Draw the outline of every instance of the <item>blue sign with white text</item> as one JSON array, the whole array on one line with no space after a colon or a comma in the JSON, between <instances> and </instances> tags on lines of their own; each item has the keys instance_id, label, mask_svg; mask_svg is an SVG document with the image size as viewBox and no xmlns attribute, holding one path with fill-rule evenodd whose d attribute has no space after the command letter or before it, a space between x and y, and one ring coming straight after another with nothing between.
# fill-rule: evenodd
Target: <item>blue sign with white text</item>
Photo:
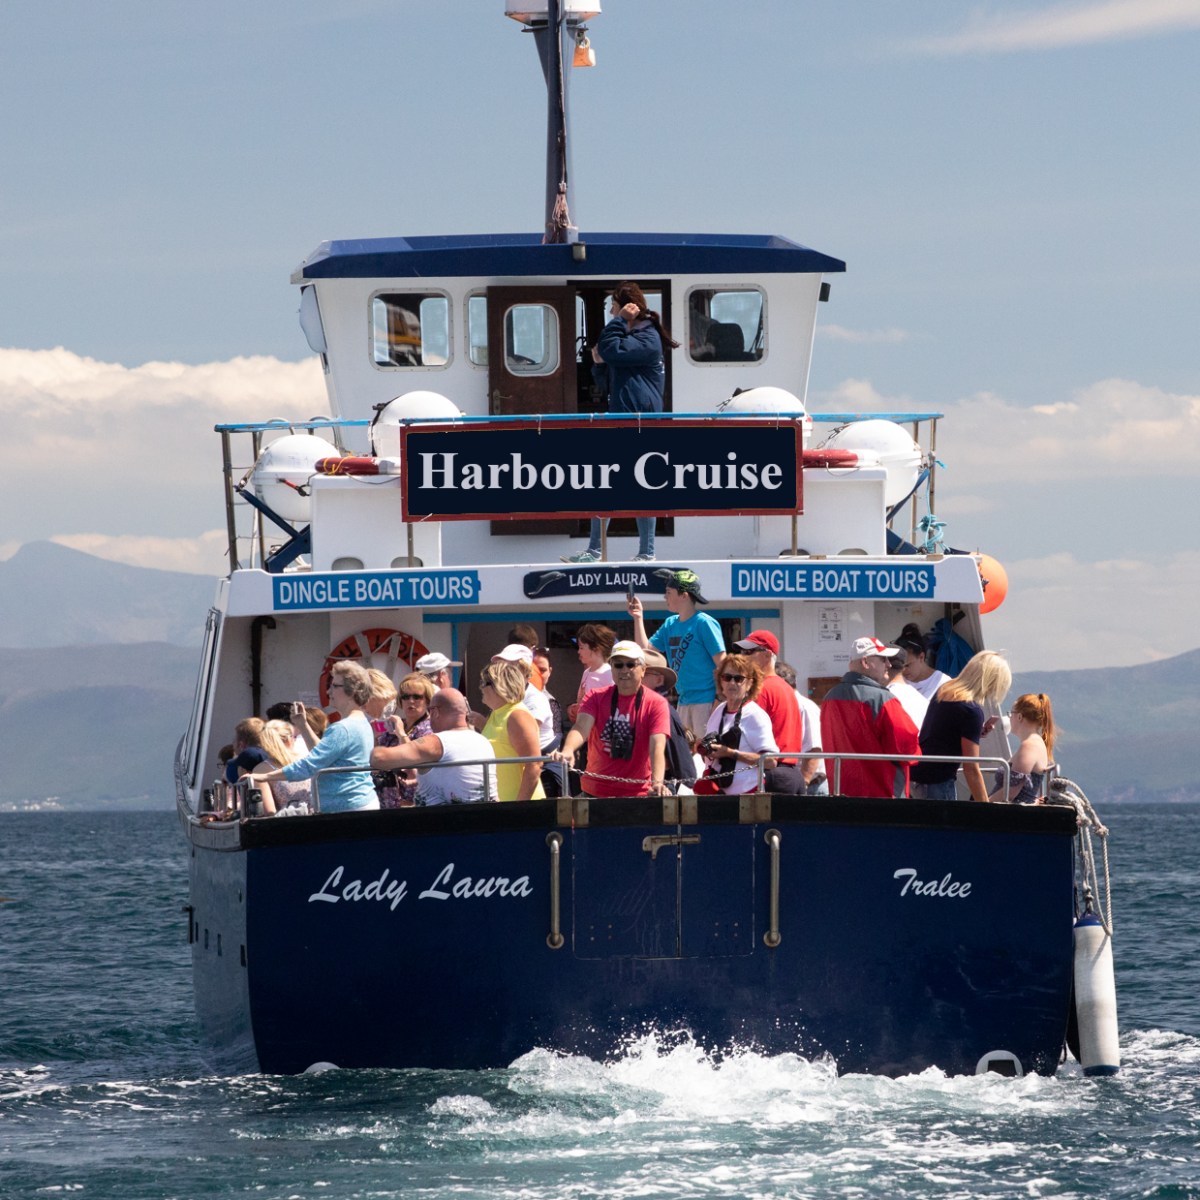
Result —
<instances>
[{"instance_id":1,"label":"blue sign with white text","mask_svg":"<svg viewBox=\"0 0 1200 1200\"><path fill-rule=\"evenodd\" d=\"M770 563L770 565L733 563L731 571L732 596L746 598L790 597L820 599L932 599L935 587L935 569L932 563L880 564L852 564L841 561L804 562Z\"/></svg>"},{"instance_id":2,"label":"blue sign with white text","mask_svg":"<svg viewBox=\"0 0 1200 1200\"><path fill-rule=\"evenodd\" d=\"M348 608L385 608L414 607L426 604L479 604L480 584L477 570L457 570L353 573L320 573L272 577L274 611L316 610Z\"/></svg>"}]
</instances>

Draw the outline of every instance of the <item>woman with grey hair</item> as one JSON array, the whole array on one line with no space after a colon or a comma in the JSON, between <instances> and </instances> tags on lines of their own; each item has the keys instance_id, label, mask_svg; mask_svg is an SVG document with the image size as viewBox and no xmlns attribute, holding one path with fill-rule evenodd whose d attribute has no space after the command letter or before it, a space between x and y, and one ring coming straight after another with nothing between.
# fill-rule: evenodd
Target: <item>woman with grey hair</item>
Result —
<instances>
[{"instance_id":1,"label":"woman with grey hair","mask_svg":"<svg viewBox=\"0 0 1200 1200\"><path fill-rule=\"evenodd\" d=\"M364 708L372 696L372 683L367 671L352 660L341 660L332 667L329 689L330 701L342 719L330 725L319 743L304 757L283 767L265 773L262 777L267 783L277 779L293 782L314 777L319 771L329 768L364 768L325 776L318 782L320 812L379 809L379 802L369 768L370 757L374 746L374 734Z\"/></svg>"}]
</instances>

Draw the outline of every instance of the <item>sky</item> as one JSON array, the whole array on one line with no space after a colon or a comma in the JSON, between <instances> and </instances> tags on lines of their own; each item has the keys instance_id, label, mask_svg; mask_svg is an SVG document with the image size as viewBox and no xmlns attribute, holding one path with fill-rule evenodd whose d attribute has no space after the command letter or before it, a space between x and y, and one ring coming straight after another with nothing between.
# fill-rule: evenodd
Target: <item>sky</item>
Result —
<instances>
[{"instance_id":1,"label":"sky","mask_svg":"<svg viewBox=\"0 0 1200 1200\"><path fill-rule=\"evenodd\" d=\"M573 214L581 229L749 232L781 234L847 262L821 312L808 399L810 411L939 411L937 512L951 546L993 554L1008 571L1009 598L984 620L985 638L1023 670L1124 665L1172 656L1200 645L1191 617L1200 583L1200 350L1195 330L1200 313L1200 0L814 4L804 0L605 0L590 32L599 66L572 75ZM41 538L132 564L217 573L224 525L215 422L326 413L321 374L299 330L291 270L325 238L528 230L542 227L544 92L533 44L496 0L208 0L3 0L0 26L0 418L9 450L0 515L0 559Z\"/></svg>"}]
</instances>

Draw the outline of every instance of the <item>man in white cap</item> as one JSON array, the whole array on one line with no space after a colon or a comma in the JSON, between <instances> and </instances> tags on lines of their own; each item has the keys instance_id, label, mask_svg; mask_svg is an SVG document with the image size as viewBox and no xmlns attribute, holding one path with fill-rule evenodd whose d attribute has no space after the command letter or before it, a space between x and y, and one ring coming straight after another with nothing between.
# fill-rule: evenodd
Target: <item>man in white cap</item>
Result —
<instances>
[{"instance_id":1,"label":"man in white cap","mask_svg":"<svg viewBox=\"0 0 1200 1200\"><path fill-rule=\"evenodd\" d=\"M849 669L825 697L820 711L824 751L837 754L895 754L895 761L846 759L840 761L840 787L835 790L838 795L861 797L904 797L908 795L910 761L920 755L918 731L899 700L887 687L888 659L896 655L897 647L886 645L874 637L859 637L852 645ZM829 759L830 780L837 778L838 764Z\"/></svg>"},{"instance_id":2,"label":"man in white cap","mask_svg":"<svg viewBox=\"0 0 1200 1200\"><path fill-rule=\"evenodd\" d=\"M581 703L575 726L566 736L561 750L550 756L572 768L576 750L587 741L588 755L583 788L585 794L596 797L658 795L667 793L665 743L670 730L669 707L664 697L642 685L646 670L645 651L636 641L617 641L608 657L615 682L613 686L592 690Z\"/></svg>"},{"instance_id":3,"label":"man in white cap","mask_svg":"<svg viewBox=\"0 0 1200 1200\"><path fill-rule=\"evenodd\" d=\"M415 670L430 679L436 689L453 687L453 681L450 668L461 667L463 662L448 659L446 655L440 652L432 652L419 658L415 664Z\"/></svg>"}]
</instances>

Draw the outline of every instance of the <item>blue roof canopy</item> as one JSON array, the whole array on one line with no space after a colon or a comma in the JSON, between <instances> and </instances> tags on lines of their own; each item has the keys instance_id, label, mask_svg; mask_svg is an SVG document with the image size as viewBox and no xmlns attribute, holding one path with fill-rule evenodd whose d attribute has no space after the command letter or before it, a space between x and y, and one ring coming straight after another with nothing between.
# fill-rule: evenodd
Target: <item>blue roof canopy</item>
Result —
<instances>
[{"instance_id":1,"label":"blue roof canopy","mask_svg":"<svg viewBox=\"0 0 1200 1200\"><path fill-rule=\"evenodd\" d=\"M846 269L842 261L780 237L763 235L664 234L660 233L581 233L577 245L586 246L586 258L577 261L571 244L543 245L540 233L515 234L442 236L324 241L293 273L293 283L324 278L378 278L481 276L490 277L565 276L640 277L688 274L838 273Z\"/></svg>"}]
</instances>

